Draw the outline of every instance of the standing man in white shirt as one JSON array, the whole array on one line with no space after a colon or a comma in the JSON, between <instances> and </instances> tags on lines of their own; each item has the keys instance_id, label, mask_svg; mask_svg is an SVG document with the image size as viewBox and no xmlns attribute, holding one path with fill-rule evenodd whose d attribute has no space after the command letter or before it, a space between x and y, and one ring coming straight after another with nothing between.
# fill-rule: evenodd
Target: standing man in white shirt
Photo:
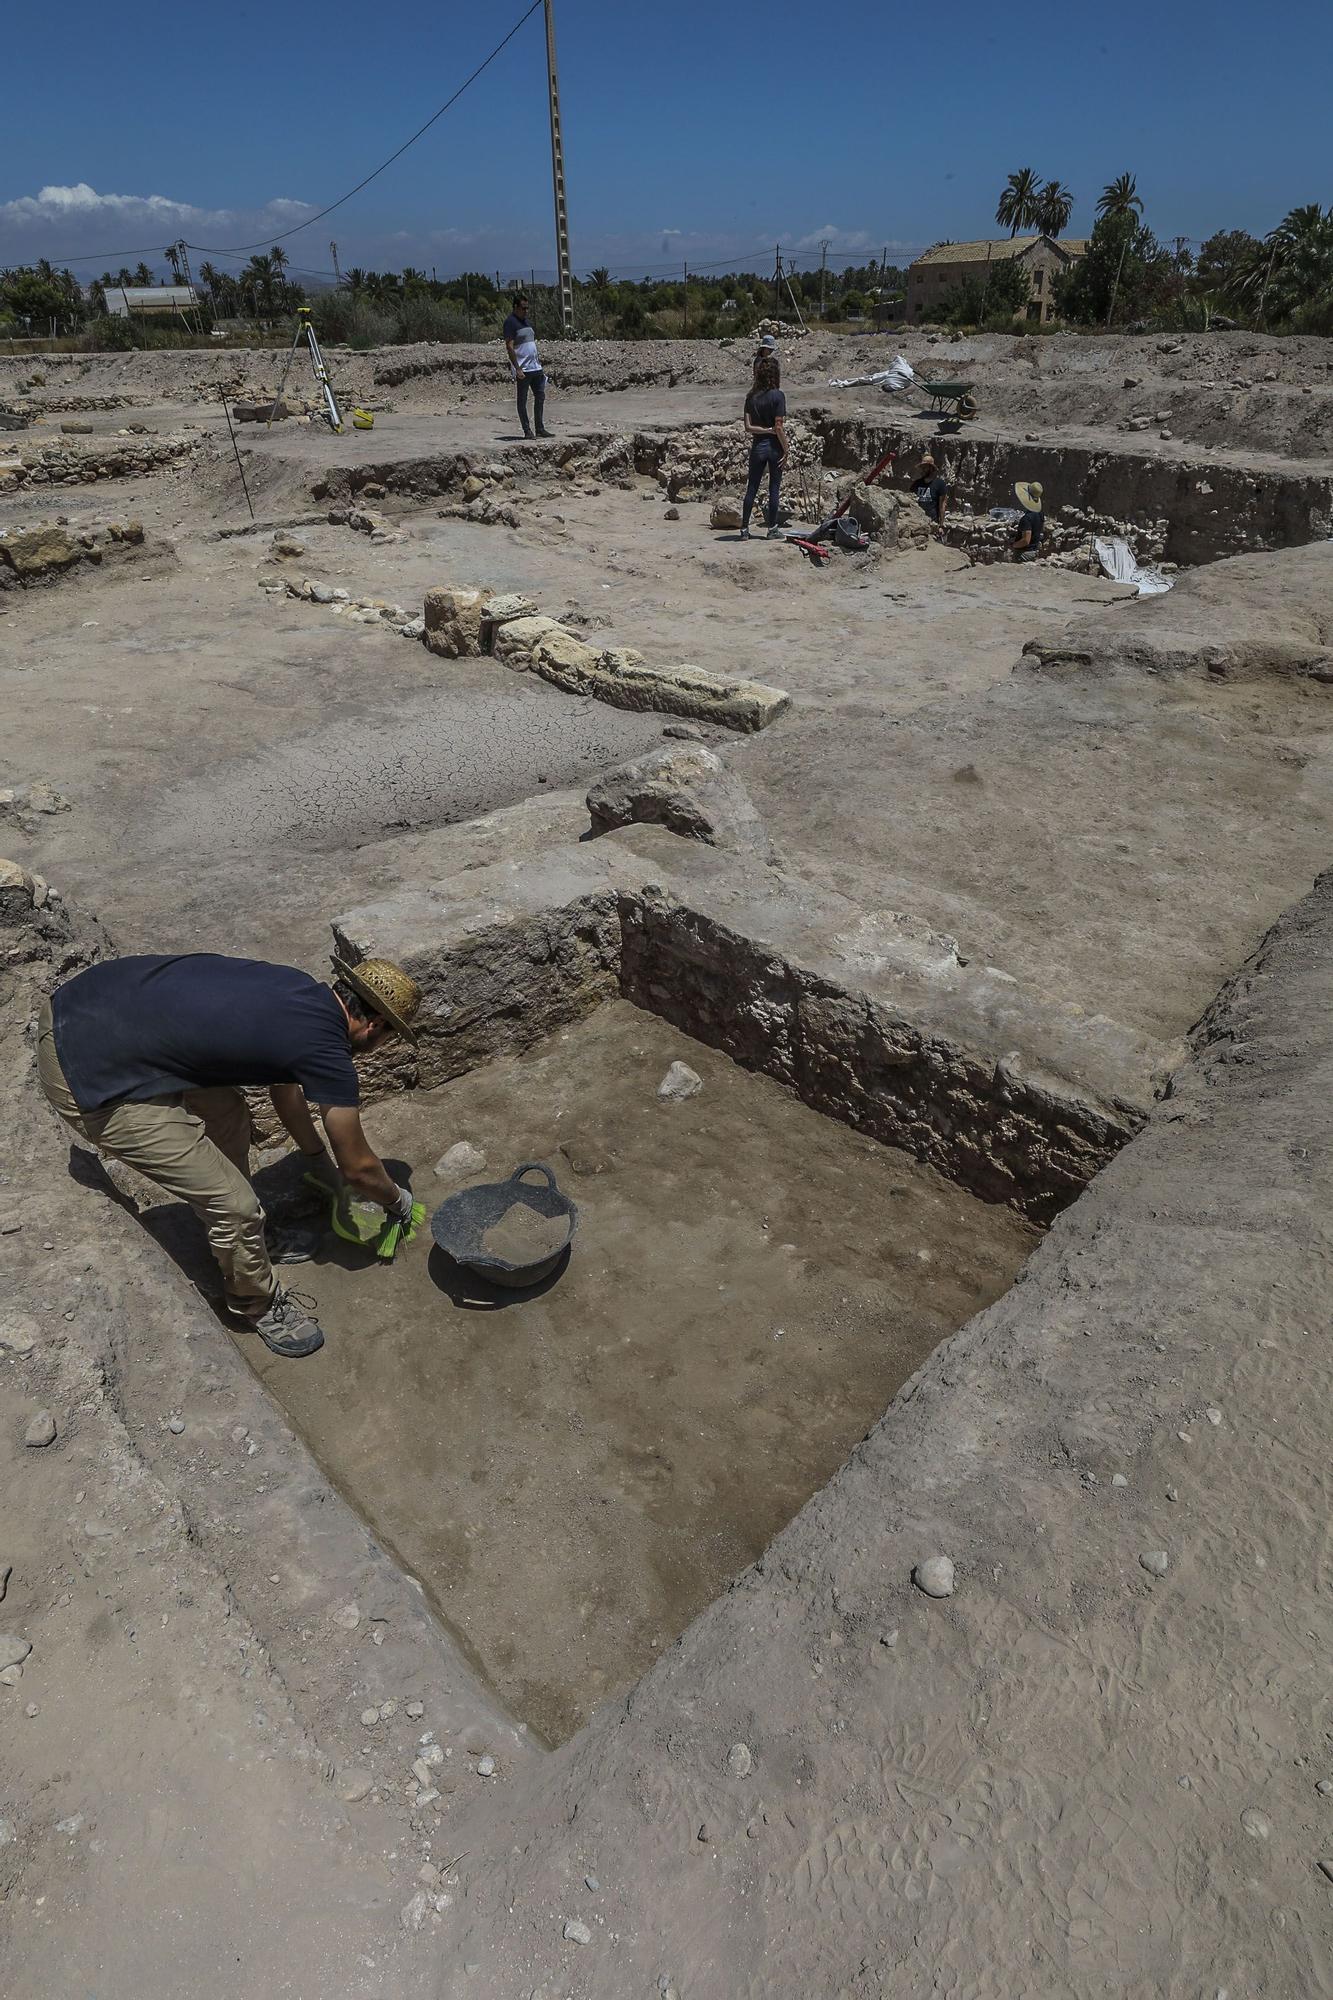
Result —
<instances>
[{"instance_id":1,"label":"standing man in white shirt","mask_svg":"<svg viewBox=\"0 0 1333 2000\"><path fill-rule=\"evenodd\" d=\"M529 303L525 294L518 293L512 299L513 310L504 323L503 334L512 374L517 386L517 406L524 437L534 436L528 420L528 397L531 390L535 411L535 435L544 438L553 435L544 428L544 408L546 380L538 355L535 334L529 318Z\"/></svg>"}]
</instances>

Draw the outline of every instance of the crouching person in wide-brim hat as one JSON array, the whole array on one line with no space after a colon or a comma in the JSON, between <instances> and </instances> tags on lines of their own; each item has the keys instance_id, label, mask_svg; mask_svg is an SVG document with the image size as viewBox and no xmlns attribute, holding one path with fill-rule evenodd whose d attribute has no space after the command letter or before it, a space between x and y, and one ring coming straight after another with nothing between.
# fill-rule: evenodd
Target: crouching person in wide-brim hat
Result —
<instances>
[{"instance_id":1,"label":"crouching person in wide-brim hat","mask_svg":"<svg viewBox=\"0 0 1333 2000\"><path fill-rule=\"evenodd\" d=\"M249 1179L250 1118L242 1087L267 1086L276 1114L307 1160L308 1172L326 1188L378 1204L395 1220L410 1221L412 1196L396 1184L363 1135L355 1056L368 1054L396 1033L409 1037L422 997L416 982L389 961L335 962L332 986L294 968L210 954L124 957L92 966L61 987L41 1009L37 1073L45 1096L72 1131L191 1206L202 1223L222 1275L228 1312L280 1356L305 1356L323 1345L323 1333L307 1306L276 1280L266 1245L263 1210ZM318 1107L328 1146L315 1124L311 1106Z\"/></svg>"}]
</instances>

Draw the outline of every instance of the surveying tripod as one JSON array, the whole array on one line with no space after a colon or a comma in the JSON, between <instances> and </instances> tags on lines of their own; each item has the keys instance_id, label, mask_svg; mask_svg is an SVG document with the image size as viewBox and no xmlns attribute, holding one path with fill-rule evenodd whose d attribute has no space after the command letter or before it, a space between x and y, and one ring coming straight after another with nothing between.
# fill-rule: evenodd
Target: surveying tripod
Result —
<instances>
[{"instance_id":1,"label":"surveying tripod","mask_svg":"<svg viewBox=\"0 0 1333 2000\"><path fill-rule=\"evenodd\" d=\"M294 339L285 364L277 393L265 427L271 428L274 415L281 402L284 389L298 347L304 342L309 348L315 378L322 392L327 417L333 432L341 433L344 428L342 416L325 365L312 322L312 309L306 305L296 308L297 324Z\"/></svg>"}]
</instances>

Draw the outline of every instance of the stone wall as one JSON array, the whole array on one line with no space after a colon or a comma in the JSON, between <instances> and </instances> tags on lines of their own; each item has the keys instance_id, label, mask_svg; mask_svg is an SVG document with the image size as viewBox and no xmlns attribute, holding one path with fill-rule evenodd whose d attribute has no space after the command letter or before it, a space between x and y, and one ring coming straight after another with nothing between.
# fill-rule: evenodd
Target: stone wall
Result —
<instances>
[{"instance_id":1,"label":"stone wall","mask_svg":"<svg viewBox=\"0 0 1333 2000\"><path fill-rule=\"evenodd\" d=\"M900 453L897 475L911 472L928 450L955 484L955 496L981 514L993 505L1012 505L1014 481L1033 478L1043 483L1048 519L1059 520L1066 504L1108 525L1100 532L1129 532L1129 539L1184 565L1255 551L1288 547L1326 539L1333 533L1333 477L1214 462L1099 449L1063 443L1044 444L949 433L825 416L819 423L826 463L843 469L867 466L892 447Z\"/></svg>"}]
</instances>

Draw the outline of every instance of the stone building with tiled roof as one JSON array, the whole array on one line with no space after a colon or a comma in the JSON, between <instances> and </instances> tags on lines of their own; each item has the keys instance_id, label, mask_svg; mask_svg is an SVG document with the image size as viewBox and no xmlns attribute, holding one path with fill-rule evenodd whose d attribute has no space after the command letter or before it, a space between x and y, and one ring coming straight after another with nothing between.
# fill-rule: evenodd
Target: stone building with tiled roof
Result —
<instances>
[{"instance_id":1,"label":"stone building with tiled roof","mask_svg":"<svg viewBox=\"0 0 1333 2000\"><path fill-rule=\"evenodd\" d=\"M914 262L908 271L906 317L909 324L930 320L938 314L944 295L966 278L984 281L986 264L1013 258L1020 260L1030 279L1032 295L1027 319L1044 324L1052 315L1053 288L1056 277L1086 252L1087 239L1058 240L1042 235L939 244Z\"/></svg>"}]
</instances>

